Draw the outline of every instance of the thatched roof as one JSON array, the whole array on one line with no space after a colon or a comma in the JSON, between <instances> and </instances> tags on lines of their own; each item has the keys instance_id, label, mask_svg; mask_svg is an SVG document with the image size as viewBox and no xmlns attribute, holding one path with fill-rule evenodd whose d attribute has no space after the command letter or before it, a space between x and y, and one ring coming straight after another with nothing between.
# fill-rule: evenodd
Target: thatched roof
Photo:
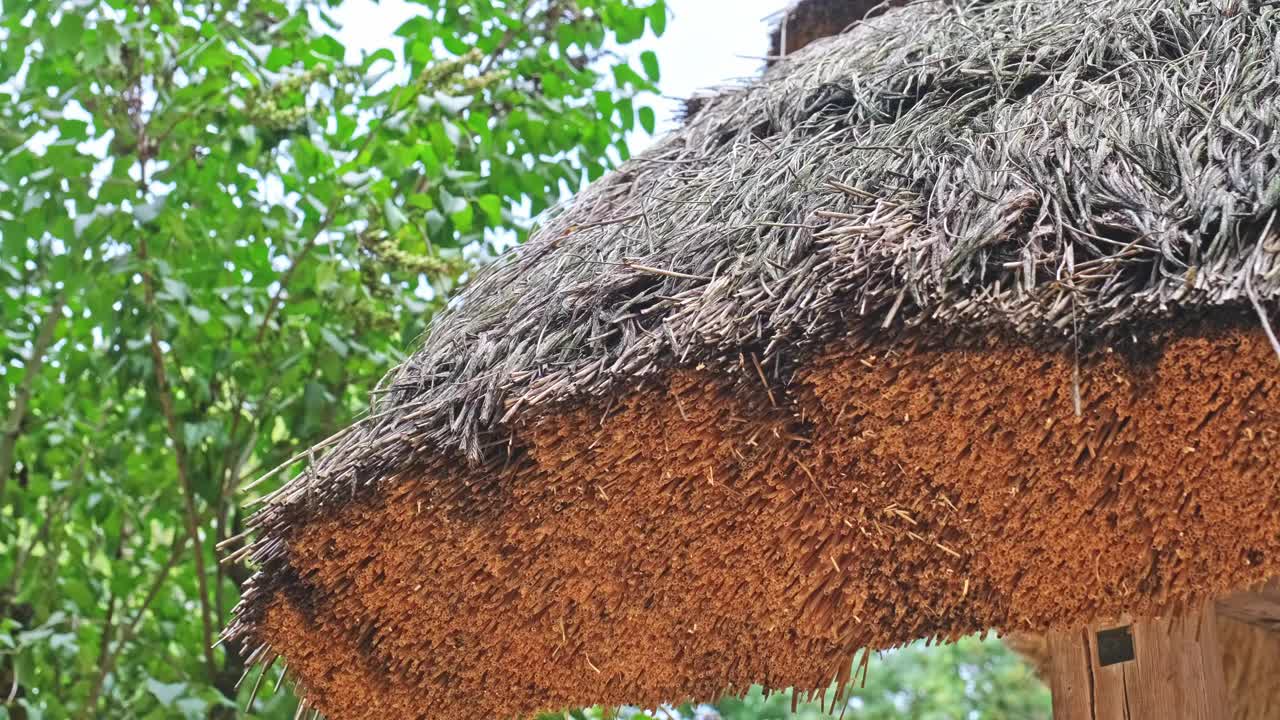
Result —
<instances>
[{"instance_id":1,"label":"thatched roof","mask_svg":"<svg viewBox=\"0 0 1280 720\"><path fill-rule=\"evenodd\" d=\"M1000 626L1039 629L1115 612L1154 612L1280 571L1279 447L1252 441L1280 433L1274 356L1264 317L1280 294L1280 13L1272 4L1245 0L975 0L900 7L775 62L760 79L701 101L681 128L586 190L523 245L480 274L434 322L419 351L385 378L369 417L304 455L305 470L267 499L246 554L259 565L227 634L258 647L259 662L282 655L318 707L341 717L413 716L484 696L477 713L522 714L557 705L668 700L761 682L812 689L843 677L855 650Z\"/></svg>"}]
</instances>

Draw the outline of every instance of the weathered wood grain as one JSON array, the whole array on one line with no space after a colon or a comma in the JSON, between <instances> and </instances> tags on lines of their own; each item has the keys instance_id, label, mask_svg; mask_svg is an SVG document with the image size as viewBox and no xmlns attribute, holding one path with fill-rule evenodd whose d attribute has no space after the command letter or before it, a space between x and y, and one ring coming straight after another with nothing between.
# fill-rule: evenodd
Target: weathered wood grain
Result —
<instances>
[{"instance_id":1,"label":"weathered wood grain","mask_svg":"<svg viewBox=\"0 0 1280 720\"><path fill-rule=\"evenodd\" d=\"M1054 717L1058 720L1227 720L1231 715L1225 685L1214 610L1211 606L1200 612L1177 618L1100 624L1079 630L1049 633L1049 683L1053 693ZM1104 666L1098 656L1098 632L1128 624L1131 628L1135 659Z\"/></svg>"},{"instance_id":2,"label":"weathered wood grain","mask_svg":"<svg viewBox=\"0 0 1280 720\"><path fill-rule=\"evenodd\" d=\"M1260 587L1245 591L1235 593L1218 601L1218 612L1223 616L1272 631L1280 632L1280 578L1273 578ZM1280 644L1280 634L1276 638L1276 642Z\"/></svg>"}]
</instances>

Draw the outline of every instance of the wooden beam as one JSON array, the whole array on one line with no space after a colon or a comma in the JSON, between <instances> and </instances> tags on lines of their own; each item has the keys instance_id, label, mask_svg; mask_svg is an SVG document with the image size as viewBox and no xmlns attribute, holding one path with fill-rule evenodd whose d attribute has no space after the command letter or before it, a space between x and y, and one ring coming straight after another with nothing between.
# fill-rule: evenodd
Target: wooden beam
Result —
<instances>
[{"instance_id":1,"label":"wooden beam","mask_svg":"<svg viewBox=\"0 0 1280 720\"><path fill-rule=\"evenodd\" d=\"M1253 589L1235 593L1218 601L1218 612L1223 616L1276 632L1280 632L1280 578L1274 578Z\"/></svg>"},{"instance_id":2,"label":"wooden beam","mask_svg":"<svg viewBox=\"0 0 1280 720\"><path fill-rule=\"evenodd\" d=\"M1280 633L1263 629L1259 626L1243 623L1219 614L1218 623L1219 640L1223 651L1223 671L1234 720L1275 720L1280 717Z\"/></svg>"},{"instance_id":3,"label":"wooden beam","mask_svg":"<svg viewBox=\"0 0 1280 720\"><path fill-rule=\"evenodd\" d=\"M1226 720L1231 717L1227 699L1213 606L1181 618L1106 623L1072 631L1052 632L1048 635L1049 675L1055 720Z\"/></svg>"}]
</instances>

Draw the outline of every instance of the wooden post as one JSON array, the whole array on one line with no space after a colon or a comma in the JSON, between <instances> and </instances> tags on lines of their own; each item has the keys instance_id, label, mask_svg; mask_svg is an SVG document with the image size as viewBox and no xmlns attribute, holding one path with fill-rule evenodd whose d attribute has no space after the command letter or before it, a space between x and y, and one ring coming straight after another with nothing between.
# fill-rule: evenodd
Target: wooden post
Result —
<instances>
[{"instance_id":1,"label":"wooden post","mask_svg":"<svg viewBox=\"0 0 1280 720\"><path fill-rule=\"evenodd\" d=\"M1219 614L1235 620L1280 633L1280 578L1274 578L1253 588L1235 593L1219 600L1217 604Z\"/></svg>"},{"instance_id":2,"label":"wooden post","mask_svg":"<svg viewBox=\"0 0 1280 720\"><path fill-rule=\"evenodd\" d=\"M1069 632L1053 632L1048 635L1049 675L1055 720L1227 720L1231 715L1227 700L1216 624L1211 604L1207 609L1180 618L1104 623Z\"/></svg>"}]
</instances>

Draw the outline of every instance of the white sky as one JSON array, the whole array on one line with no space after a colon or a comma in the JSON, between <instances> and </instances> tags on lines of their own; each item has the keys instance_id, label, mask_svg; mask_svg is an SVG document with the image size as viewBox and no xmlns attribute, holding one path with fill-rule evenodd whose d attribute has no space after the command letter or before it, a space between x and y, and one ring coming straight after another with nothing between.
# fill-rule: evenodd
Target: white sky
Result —
<instances>
[{"instance_id":1,"label":"white sky","mask_svg":"<svg viewBox=\"0 0 1280 720\"><path fill-rule=\"evenodd\" d=\"M763 63L762 57L767 51L768 18L789 4L788 0L666 0L671 12L664 35L660 39L649 35L621 49L626 56L635 57L645 49L655 50L661 65L661 90L666 99L652 100L658 115L658 134L671 127L678 101L700 89L757 74ZM345 28L337 35L350 50L371 51L385 46L399 53L401 40L394 35L394 30L414 14L418 7L404 0L347 0L332 14ZM629 138L633 153L649 144L650 140L641 130Z\"/></svg>"}]
</instances>

